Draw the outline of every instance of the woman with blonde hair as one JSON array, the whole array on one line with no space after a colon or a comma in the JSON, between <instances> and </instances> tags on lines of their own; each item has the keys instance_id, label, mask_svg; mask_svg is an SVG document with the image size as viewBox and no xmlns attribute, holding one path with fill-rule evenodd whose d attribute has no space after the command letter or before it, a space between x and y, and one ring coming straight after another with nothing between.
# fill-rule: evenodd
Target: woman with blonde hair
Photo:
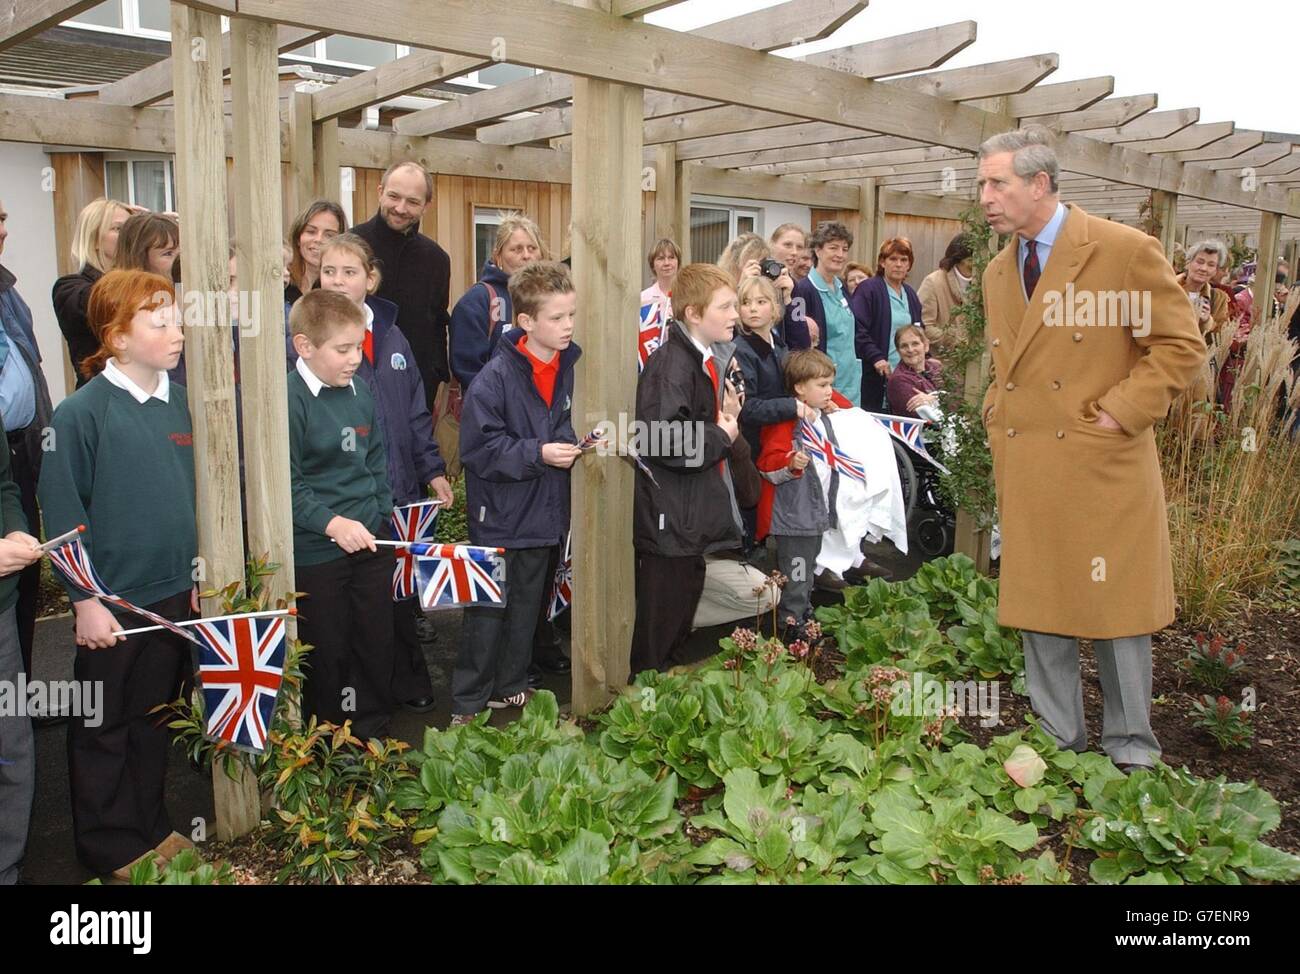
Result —
<instances>
[{"instance_id":1,"label":"woman with blonde hair","mask_svg":"<svg viewBox=\"0 0 1300 974\"><path fill-rule=\"evenodd\" d=\"M778 276L774 277L770 273L764 274L763 261L774 259L772 251L767 242L758 233L741 233L729 243L718 260L717 266L729 276L737 288L745 277L763 275L772 280L777 290L781 306L780 310L783 316L789 307L794 288L794 279L788 266L778 259L777 263L783 265ZM778 328L778 334L785 339L783 322Z\"/></svg>"},{"instance_id":2,"label":"woman with blonde hair","mask_svg":"<svg viewBox=\"0 0 1300 974\"><path fill-rule=\"evenodd\" d=\"M544 255L540 229L534 221L519 212L503 214L497 229L491 254L485 263L477 283L460 298L451 312L449 335L450 369L464 391L487 362L501 334L513 328L513 315L508 286L509 277L523 267L542 259Z\"/></svg>"},{"instance_id":3,"label":"woman with blonde hair","mask_svg":"<svg viewBox=\"0 0 1300 974\"><path fill-rule=\"evenodd\" d=\"M77 365L97 351L101 345L88 322L87 309L91 288L105 273L113 268L117 252L119 233L134 209L116 200L101 198L88 203L79 214L72 241L71 254L78 271L57 279L52 290L52 299L57 321L67 343L72 362ZM90 379L77 368L76 388L80 388Z\"/></svg>"}]
</instances>

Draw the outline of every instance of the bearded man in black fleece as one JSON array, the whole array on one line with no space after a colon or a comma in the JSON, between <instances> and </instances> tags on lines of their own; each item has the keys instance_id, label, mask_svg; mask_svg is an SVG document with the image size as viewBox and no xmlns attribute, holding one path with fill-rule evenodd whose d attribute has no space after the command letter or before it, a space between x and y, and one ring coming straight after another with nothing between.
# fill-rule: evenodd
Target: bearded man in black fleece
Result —
<instances>
[{"instance_id":1,"label":"bearded man in black fleece","mask_svg":"<svg viewBox=\"0 0 1300 974\"><path fill-rule=\"evenodd\" d=\"M390 165L380 182L378 212L372 219L355 227L353 232L367 240L380 264L381 282L377 295L398 305L397 325L412 347L431 410L439 383L448 380L447 341L449 318L450 257L435 241L419 232L420 220L433 195L432 176L417 163L408 161Z\"/></svg>"}]
</instances>

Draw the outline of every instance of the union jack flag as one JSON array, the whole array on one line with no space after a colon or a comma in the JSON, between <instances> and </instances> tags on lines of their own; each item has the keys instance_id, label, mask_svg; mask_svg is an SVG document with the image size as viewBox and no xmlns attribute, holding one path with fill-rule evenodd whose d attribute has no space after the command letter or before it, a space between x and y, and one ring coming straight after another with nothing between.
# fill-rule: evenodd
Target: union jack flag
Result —
<instances>
[{"instance_id":1,"label":"union jack flag","mask_svg":"<svg viewBox=\"0 0 1300 974\"><path fill-rule=\"evenodd\" d=\"M927 461L944 474L950 473L947 469L929 454L920 433L928 421L917 418L908 418L882 414L870 413L891 435Z\"/></svg>"},{"instance_id":2,"label":"union jack flag","mask_svg":"<svg viewBox=\"0 0 1300 974\"><path fill-rule=\"evenodd\" d=\"M471 605L504 607L506 599L502 583L494 575L503 566L498 549L463 545L419 545L412 548L417 555L418 591L422 607L428 611Z\"/></svg>"},{"instance_id":3,"label":"union jack flag","mask_svg":"<svg viewBox=\"0 0 1300 974\"><path fill-rule=\"evenodd\" d=\"M584 452L597 446L603 441L605 435L602 429L596 428L582 438L577 444L578 448Z\"/></svg>"},{"instance_id":4,"label":"union jack flag","mask_svg":"<svg viewBox=\"0 0 1300 974\"><path fill-rule=\"evenodd\" d=\"M285 659L285 627L283 617L253 618L236 616L199 621L194 627L200 637L198 674L203 696L207 736L255 753L263 753L282 681Z\"/></svg>"},{"instance_id":5,"label":"union jack flag","mask_svg":"<svg viewBox=\"0 0 1300 974\"><path fill-rule=\"evenodd\" d=\"M80 539L75 538L67 543L48 552L51 562L69 582L87 593L126 611L134 613L192 642L200 642L193 634L156 613L137 606L111 592L96 571Z\"/></svg>"},{"instance_id":6,"label":"union jack flag","mask_svg":"<svg viewBox=\"0 0 1300 974\"><path fill-rule=\"evenodd\" d=\"M811 423L805 419L800 422L799 436L804 449L812 456L822 461L831 472L838 472L859 482L865 484L866 476L863 465L841 450L829 437L824 435Z\"/></svg>"},{"instance_id":7,"label":"union jack flag","mask_svg":"<svg viewBox=\"0 0 1300 974\"><path fill-rule=\"evenodd\" d=\"M571 532L567 537L562 563L557 566L553 584L548 615L548 620L553 620L570 606L572 598L572 584L573 578L571 552Z\"/></svg>"},{"instance_id":8,"label":"union jack flag","mask_svg":"<svg viewBox=\"0 0 1300 974\"><path fill-rule=\"evenodd\" d=\"M417 542L432 540L439 507L434 501L422 501L394 508L391 518L395 540ZM396 564L393 577L393 601L402 601L416 595L416 556L409 549L398 548L396 554Z\"/></svg>"},{"instance_id":9,"label":"union jack flag","mask_svg":"<svg viewBox=\"0 0 1300 974\"><path fill-rule=\"evenodd\" d=\"M651 302L640 307L640 324L638 338L638 372L643 370L649 357L664 341L667 324L659 302Z\"/></svg>"}]
</instances>

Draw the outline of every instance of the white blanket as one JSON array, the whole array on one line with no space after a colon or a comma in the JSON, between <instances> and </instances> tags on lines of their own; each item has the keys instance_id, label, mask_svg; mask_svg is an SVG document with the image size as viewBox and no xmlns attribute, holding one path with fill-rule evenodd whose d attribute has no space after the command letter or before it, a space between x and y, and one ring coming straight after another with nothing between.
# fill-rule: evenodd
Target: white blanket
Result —
<instances>
[{"instance_id":1,"label":"white blanket","mask_svg":"<svg viewBox=\"0 0 1300 974\"><path fill-rule=\"evenodd\" d=\"M863 563L861 544L864 538L876 543L886 536L903 553L908 552L907 529L902 490L891 436L874 418L860 408L838 410L829 416L840 449L864 465L866 476L866 485L840 474L836 502L837 527L825 532L817 564L817 571L830 570L840 574ZM830 471L815 457L812 461L821 480L825 496L829 496Z\"/></svg>"}]
</instances>

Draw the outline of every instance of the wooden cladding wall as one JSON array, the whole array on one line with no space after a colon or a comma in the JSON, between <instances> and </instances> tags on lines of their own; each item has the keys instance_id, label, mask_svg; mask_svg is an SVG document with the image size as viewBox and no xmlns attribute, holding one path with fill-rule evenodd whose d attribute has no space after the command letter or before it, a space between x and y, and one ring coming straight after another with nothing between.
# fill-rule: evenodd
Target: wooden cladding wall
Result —
<instances>
[{"instance_id":1,"label":"wooden cladding wall","mask_svg":"<svg viewBox=\"0 0 1300 974\"><path fill-rule=\"evenodd\" d=\"M569 254L569 225L571 217L571 192L568 184L469 177L439 174L434 177L434 196L422 219L421 231L441 244L451 257L451 304L476 281L481 268L472 266L474 237L473 220L475 209L518 211L536 221L541 229L544 246L551 257L559 259ZM352 211L357 222L368 220L378 209L378 186L383 170L357 168L353 182Z\"/></svg>"}]
</instances>

